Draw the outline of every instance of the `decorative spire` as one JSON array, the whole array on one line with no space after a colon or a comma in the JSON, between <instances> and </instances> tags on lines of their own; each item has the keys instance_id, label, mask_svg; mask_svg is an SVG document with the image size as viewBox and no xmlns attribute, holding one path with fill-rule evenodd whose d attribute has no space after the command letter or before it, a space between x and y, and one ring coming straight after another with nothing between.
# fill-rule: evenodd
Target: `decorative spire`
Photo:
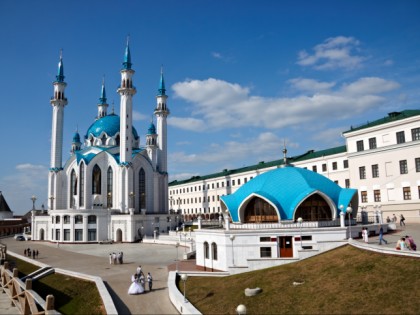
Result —
<instances>
[{"instance_id":1,"label":"decorative spire","mask_svg":"<svg viewBox=\"0 0 420 315\"><path fill-rule=\"evenodd\" d=\"M284 139L284 149L282 150L283 152L283 156L284 166L287 166L287 153L286 142Z\"/></svg>"},{"instance_id":2,"label":"decorative spire","mask_svg":"<svg viewBox=\"0 0 420 315\"><path fill-rule=\"evenodd\" d=\"M128 70L130 70L132 65L131 61L131 57L129 45L129 34L127 37L127 43L125 52L123 65L123 69Z\"/></svg>"},{"instance_id":3,"label":"decorative spire","mask_svg":"<svg viewBox=\"0 0 420 315\"><path fill-rule=\"evenodd\" d=\"M158 93L159 91L158 95L160 96L165 95L166 90L165 87L163 72L163 64L161 67L161 73L159 86Z\"/></svg>"},{"instance_id":4,"label":"decorative spire","mask_svg":"<svg viewBox=\"0 0 420 315\"><path fill-rule=\"evenodd\" d=\"M111 114L114 115L115 114L114 107L114 99L112 102L112 110Z\"/></svg>"},{"instance_id":5,"label":"decorative spire","mask_svg":"<svg viewBox=\"0 0 420 315\"><path fill-rule=\"evenodd\" d=\"M148 135L155 135L156 133L156 128L153 121L153 117L152 116L148 130Z\"/></svg>"},{"instance_id":6,"label":"decorative spire","mask_svg":"<svg viewBox=\"0 0 420 315\"><path fill-rule=\"evenodd\" d=\"M64 70L63 65L62 54L63 50L61 48L60 53L60 60L58 64L58 73L56 77L58 83L59 82L64 82Z\"/></svg>"},{"instance_id":7,"label":"decorative spire","mask_svg":"<svg viewBox=\"0 0 420 315\"><path fill-rule=\"evenodd\" d=\"M107 98L106 98L105 81L105 74L103 77L101 92L101 97L99 99L101 105L106 104Z\"/></svg>"}]
</instances>

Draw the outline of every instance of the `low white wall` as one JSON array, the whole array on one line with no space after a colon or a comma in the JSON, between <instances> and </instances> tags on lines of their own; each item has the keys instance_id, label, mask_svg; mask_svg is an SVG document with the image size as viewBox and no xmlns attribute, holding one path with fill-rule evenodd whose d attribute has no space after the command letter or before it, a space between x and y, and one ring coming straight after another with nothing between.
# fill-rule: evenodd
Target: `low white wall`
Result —
<instances>
[{"instance_id":1,"label":"low white wall","mask_svg":"<svg viewBox=\"0 0 420 315\"><path fill-rule=\"evenodd\" d=\"M168 277L168 283L167 281L168 286L169 296L170 300L174 306L178 311L181 314L201 314L188 300L184 302L184 298L183 293L181 293L178 289L176 285L176 277L177 273L173 271L170 271Z\"/></svg>"},{"instance_id":2,"label":"low white wall","mask_svg":"<svg viewBox=\"0 0 420 315\"><path fill-rule=\"evenodd\" d=\"M55 268L51 266L29 258L8 250L8 254L17 258L24 261L37 266L41 268L44 267L49 267L54 268L54 271L58 273L78 278L89 281L95 282L99 293L102 299L107 314L118 314L111 296L110 295L103 282L102 278L85 274L58 268Z\"/></svg>"}]
</instances>

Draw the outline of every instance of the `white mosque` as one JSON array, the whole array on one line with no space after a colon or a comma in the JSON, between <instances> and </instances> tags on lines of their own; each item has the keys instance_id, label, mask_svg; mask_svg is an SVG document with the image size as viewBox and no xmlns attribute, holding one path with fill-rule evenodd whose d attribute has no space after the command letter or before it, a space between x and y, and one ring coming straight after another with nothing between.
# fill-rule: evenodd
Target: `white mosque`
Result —
<instances>
[{"instance_id":1,"label":"white mosque","mask_svg":"<svg viewBox=\"0 0 420 315\"><path fill-rule=\"evenodd\" d=\"M178 222L168 214L167 131L167 118L170 112L167 106L167 97L162 70L157 97L157 103L154 113L156 117L156 127L151 121L146 138L146 147L140 146L140 137L133 125L133 98L137 91L133 83L134 71L132 67L129 43L127 42L121 74L121 83L117 90L120 96L120 116L107 112L108 107L104 82L99 100L97 118L88 129L82 142L78 132L74 133L71 150L71 157L62 165L64 110L68 102L65 93L66 86L62 56L60 58L56 79L53 83L54 94L50 101L53 110L52 117L51 157L48 187L49 200L48 211L32 213L32 239L56 242L80 243L105 241L128 242L138 241L145 235L151 235L167 231Z\"/></svg>"}]
</instances>

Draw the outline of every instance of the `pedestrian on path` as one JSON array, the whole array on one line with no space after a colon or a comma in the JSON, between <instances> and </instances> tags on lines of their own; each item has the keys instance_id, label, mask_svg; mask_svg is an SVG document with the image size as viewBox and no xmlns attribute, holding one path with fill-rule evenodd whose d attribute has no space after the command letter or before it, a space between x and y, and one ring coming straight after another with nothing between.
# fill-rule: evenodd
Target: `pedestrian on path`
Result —
<instances>
[{"instance_id":1,"label":"pedestrian on path","mask_svg":"<svg viewBox=\"0 0 420 315\"><path fill-rule=\"evenodd\" d=\"M405 218L402 213L401 215L400 213L400 226L404 226L403 225L405 226Z\"/></svg>"},{"instance_id":2,"label":"pedestrian on path","mask_svg":"<svg viewBox=\"0 0 420 315\"><path fill-rule=\"evenodd\" d=\"M368 230L367 228L363 228L362 233L362 237L366 244L367 242L368 244L368 233L369 235Z\"/></svg>"},{"instance_id":3,"label":"pedestrian on path","mask_svg":"<svg viewBox=\"0 0 420 315\"><path fill-rule=\"evenodd\" d=\"M149 271L147 275L147 280L149 288L149 291L152 291L152 284L153 280L151 275Z\"/></svg>"},{"instance_id":4,"label":"pedestrian on path","mask_svg":"<svg viewBox=\"0 0 420 315\"><path fill-rule=\"evenodd\" d=\"M383 237L383 228L381 225L379 232L379 245L382 245L382 242L385 242L385 244L388 244L388 240L387 242Z\"/></svg>"}]
</instances>

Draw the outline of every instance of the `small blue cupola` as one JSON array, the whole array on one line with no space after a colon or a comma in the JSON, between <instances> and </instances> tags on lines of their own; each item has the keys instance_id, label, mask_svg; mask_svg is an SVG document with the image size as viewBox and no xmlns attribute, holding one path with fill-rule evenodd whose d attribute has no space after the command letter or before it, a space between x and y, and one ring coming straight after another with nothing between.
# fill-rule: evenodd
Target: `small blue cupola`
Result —
<instances>
[{"instance_id":1,"label":"small blue cupola","mask_svg":"<svg viewBox=\"0 0 420 315\"><path fill-rule=\"evenodd\" d=\"M152 120L151 122L148 129L148 134L151 135L155 135L156 133L156 128Z\"/></svg>"},{"instance_id":2,"label":"small blue cupola","mask_svg":"<svg viewBox=\"0 0 420 315\"><path fill-rule=\"evenodd\" d=\"M64 77L65 79L64 72L63 62L62 55L62 49L60 52L60 60L58 64L58 72L56 78L57 82L64 82Z\"/></svg>"},{"instance_id":3,"label":"small blue cupola","mask_svg":"<svg viewBox=\"0 0 420 315\"><path fill-rule=\"evenodd\" d=\"M163 67L161 67L161 73L159 87L158 92L158 96L166 95L165 94L166 91L165 86L163 72Z\"/></svg>"},{"instance_id":4,"label":"small blue cupola","mask_svg":"<svg viewBox=\"0 0 420 315\"><path fill-rule=\"evenodd\" d=\"M127 70L131 70L132 63L131 62L131 57L129 45L129 36L127 39L127 43L125 52L123 65L123 69Z\"/></svg>"},{"instance_id":5,"label":"small blue cupola","mask_svg":"<svg viewBox=\"0 0 420 315\"><path fill-rule=\"evenodd\" d=\"M76 129L75 133L74 133L72 142L71 151L72 154L76 152L76 151L80 151L81 147L80 134L78 133L78 129Z\"/></svg>"}]
</instances>

